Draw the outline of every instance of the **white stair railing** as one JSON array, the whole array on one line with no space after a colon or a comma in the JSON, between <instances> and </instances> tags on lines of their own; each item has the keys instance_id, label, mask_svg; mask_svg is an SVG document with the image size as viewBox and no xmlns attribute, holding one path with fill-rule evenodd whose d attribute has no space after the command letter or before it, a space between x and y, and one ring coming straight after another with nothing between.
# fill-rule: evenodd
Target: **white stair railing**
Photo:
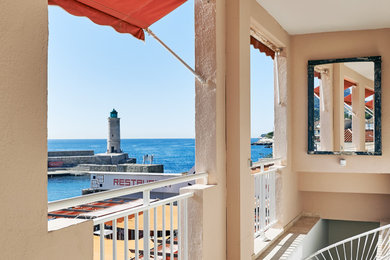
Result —
<instances>
[{"instance_id":1,"label":"white stair railing","mask_svg":"<svg viewBox=\"0 0 390 260\"><path fill-rule=\"evenodd\" d=\"M390 260L390 225L387 225L355 236L341 241L320 250L305 259L306 260L337 260L374 260L372 259L381 260Z\"/></svg>"},{"instance_id":2,"label":"white stair railing","mask_svg":"<svg viewBox=\"0 0 390 260\"><path fill-rule=\"evenodd\" d=\"M274 225L277 221L276 214L276 177L277 167L274 166L277 161L280 161L280 159L270 159L261 159L257 162L253 164L252 168L255 172L253 173L254 177L255 201L254 214L255 212L255 230L254 234L255 238L259 237L264 235L264 232ZM256 168L258 170L256 173Z\"/></svg>"}]
</instances>

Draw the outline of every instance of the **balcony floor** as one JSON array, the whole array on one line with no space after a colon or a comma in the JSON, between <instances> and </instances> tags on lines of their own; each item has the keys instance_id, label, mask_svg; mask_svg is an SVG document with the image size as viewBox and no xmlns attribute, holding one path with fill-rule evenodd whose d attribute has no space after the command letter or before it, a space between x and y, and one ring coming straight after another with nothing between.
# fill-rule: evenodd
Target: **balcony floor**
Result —
<instances>
[{"instance_id":1,"label":"balcony floor","mask_svg":"<svg viewBox=\"0 0 390 260\"><path fill-rule=\"evenodd\" d=\"M315 217L302 217L292 225L293 226L288 229L277 239L255 260L269 260L288 259L290 255L294 252L297 246L301 243L304 238L313 227L321 218Z\"/></svg>"}]
</instances>

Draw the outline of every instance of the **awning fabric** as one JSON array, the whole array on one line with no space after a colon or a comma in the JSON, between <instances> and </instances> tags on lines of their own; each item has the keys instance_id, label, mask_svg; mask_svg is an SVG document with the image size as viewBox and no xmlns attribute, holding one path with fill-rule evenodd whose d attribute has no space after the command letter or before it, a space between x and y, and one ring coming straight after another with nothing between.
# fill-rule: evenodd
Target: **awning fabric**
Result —
<instances>
[{"instance_id":1,"label":"awning fabric","mask_svg":"<svg viewBox=\"0 0 390 260\"><path fill-rule=\"evenodd\" d=\"M155 22L159 20L185 2L186 0L120 0L48 0L49 5L56 5L61 7L71 14L77 16L83 16L88 18L96 24L110 26L120 33L128 33L141 40L145 39L143 28L146 29Z\"/></svg>"},{"instance_id":2,"label":"awning fabric","mask_svg":"<svg viewBox=\"0 0 390 260\"><path fill-rule=\"evenodd\" d=\"M265 53L266 56L270 56L273 60L275 57L275 53L272 49L268 47L264 44L252 36L250 36L250 44L255 48L259 50L260 52Z\"/></svg>"},{"instance_id":3,"label":"awning fabric","mask_svg":"<svg viewBox=\"0 0 390 260\"><path fill-rule=\"evenodd\" d=\"M350 87L354 86L357 84L348 80L344 79L344 90L349 88Z\"/></svg>"},{"instance_id":4,"label":"awning fabric","mask_svg":"<svg viewBox=\"0 0 390 260\"><path fill-rule=\"evenodd\" d=\"M321 73L316 71L314 71L314 77L318 77L316 78L321 79Z\"/></svg>"},{"instance_id":5,"label":"awning fabric","mask_svg":"<svg viewBox=\"0 0 390 260\"><path fill-rule=\"evenodd\" d=\"M320 95L320 86L316 86L318 87L314 88L314 93L317 94L318 98Z\"/></svg>"},{"instance_id":6,"label":"awning fabric","mask_svg":"<svg viewBox=\"0 0 390 260\"><path fill-rule=\"evenodd\" d=\"M375 94L375 91L371 90L372 89L365 88L365 98L366 98L370 96Z\"/></svg>"},{"instance_id":7,"label":"awning fabric","mask_svg":"<svg viewBox=\"0 0 390 260\"><path fill-rule=\"evenodd\" d=\"M351 94L348 95L344 97L344 102L349 105L352 105L352 98Z\"/></svg>"},{"instance_id":8,"label":"awning fabric","mask_svg":"<svg viewBox=\"0 0 390 260\"><path fill-rule=\"evenodd\" d=\"M374 107L374 101L372 100L365 102L365 106L372 110Z\"/></svg>"}]
</instances>

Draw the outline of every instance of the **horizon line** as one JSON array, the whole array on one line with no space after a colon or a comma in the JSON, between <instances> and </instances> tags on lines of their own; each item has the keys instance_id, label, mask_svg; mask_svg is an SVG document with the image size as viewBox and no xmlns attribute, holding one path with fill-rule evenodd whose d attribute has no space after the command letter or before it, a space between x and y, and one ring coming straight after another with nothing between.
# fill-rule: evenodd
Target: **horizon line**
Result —
<instances>
[{"instance_id":1,"label":"horizon line","mask_svg":"<svg viewBox=\"0 0 390 260\"><path fill-rule=\"evenodd\" d=\"M136 139L195 139L195 137L142 137L138 138L120 138L121 140ZM107 138L47 138L47 140L107 140Z\"/></svg>"},{"instance_id":2,"label":"horizon line","mask_svg":"<svg viewBox=\"0 0 390 260\"><path fill-rule=\"evenodd\" d=\"M141 138L121 138L121 140L125 140L140 139L195 139L195 137L143 137ZM47 140L107 140L107 138L47 138ZM258 137L249 137L252 139L260 138Z\"/></svg>"}]
</instances>

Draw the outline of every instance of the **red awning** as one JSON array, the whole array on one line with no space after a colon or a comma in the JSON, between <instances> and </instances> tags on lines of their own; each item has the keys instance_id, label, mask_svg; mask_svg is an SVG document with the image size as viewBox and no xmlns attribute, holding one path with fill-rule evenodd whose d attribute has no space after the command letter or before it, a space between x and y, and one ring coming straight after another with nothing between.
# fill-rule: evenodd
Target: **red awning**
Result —
<instances>
[{"instance_id":1,"label":"red awning","mask_svg":"<svg viewBox=\"0 0 390 260\"><path fill-rule=\"evenodd\" d=\"M370 96L375 94L375 92L373 90L365 88L365 98L369 97Z\"/></svg>"},{"instance_id":2,"label":"red awning","mask_svg":"<svg viewBox=\"0 0 390 260\"><path fill-rule=\"evenodd\" d=\"M275 52L270 48L252 36L250 36L250 43L254 48L259 49L260 52L265 53L266 56L270 56L273 60L275 56Z\"/></svg>"},{"instance_id":3,"label":"red awning","mask_svg":"<svg viewBox=\"0 0 390 260\"><path fill-rule=\"evenodd\" d=\"M374 104L373 100L369 100L371 101L367 101L365 104L365 106L372 110L374 105Z\"/></svg>"},{"instance_id":4,"label":"red awning","mask_svg":"<svg viewBox=\"0 0 390 260\"><path fill-rule=\"evenodd\" d=\"M352 98L351 94L348 95L344 97L344 102L349 105L352 105L352 99L350 98Z\"/></svg>"},{"instance_id":5,"label":"red awning","mask_svg":"<svg viewBox=\"0 0 390 260\"><path fill-rule=\"evenodd\" d=\"M344 90L352 86L353 86L357 85L355 83L348 80L344 79Z\"/></svg>"},{"instance_id":6,"label":"red awning","mask_svg":"<svg viewBox=\"0 0 390 260\"><path fill-rule=\"evenodd\" d=\"M61 7L71 14L77 16L83 16L87 17L96 24L110 26L120 33L128 33L141 40L145 39L143 28L146 29L155 22L159 20L185 2L186 0L112 0L48 0L49 5L56 5Z\"/></svg>"},{"instance_id":7,"label":"red awning","mask_svg":"<svg viewBox=\"0 0 390 260\"><path fill-rule=\"evenodd\" d=\"M320 95L320 86L316 86L318 87L314 88L314 93L317 94L318 98Z\"/></svg>"},{"instance_id":8,"label":"red awning","mask_svg":"<svg viewBox=\"0 0 390 260\"><path fill-rule=\"evenodd\" d=\"M320 79L321 79L321 73L317 71L314 71L314 77L316 77Z\"/></svg>"}]
</instances>

